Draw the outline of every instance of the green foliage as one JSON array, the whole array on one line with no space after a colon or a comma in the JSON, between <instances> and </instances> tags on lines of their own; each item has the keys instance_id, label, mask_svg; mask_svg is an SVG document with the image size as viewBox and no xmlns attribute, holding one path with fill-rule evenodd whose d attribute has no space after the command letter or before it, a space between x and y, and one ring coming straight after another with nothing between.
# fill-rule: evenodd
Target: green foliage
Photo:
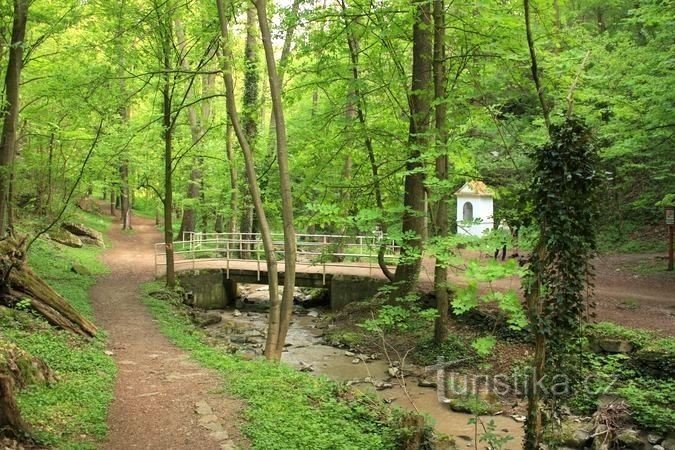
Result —
<instances>
[{"instance_id":1,"label":"green foliage","mask_svg":"<svg viewBox=\"0 0 675 450\"><path fill-rule=\"evenodd\" d=\"M56 374L58 381L50 386L30 386L16 396L23 416L34 428L36 437L43 443L60 448L96 448L98 442L104 438L107 430L107 410L112 400L116 369L111 357L104 354L105 339L102 334L90 341L67 332L54 329L42 319L27 312L15 311L10 314L0 315L0 335L32 354L43 359ZM105 268L98 259L100 249L87 247L80 249L65 248L48 241L38 240L32 249L29 261L34 270L84 315L91 317L91 308L88 298L88 291L94 281L94 277L75 274L70 270L73 263L85 265L95 273L104 273ZM89 224L96 224L96 219L84 216Z\"/></svg>"},{"instance_id":2,"label":"green foliage","mask_svg":"<svg viewBox=\"0 0 675 450\"><path fill-rule=\"evenodd\" d=\"M424 308L420 304L418 294L412 294L402 298L397 298L395 304L386 304L381 306L374 318L366 320L361 326L366 330L373 333L384 334L396 331L414 332L426 327L433 322L437 315L437 310Z\"/></svg>"},{"instance_id":3,"label":"green foliage","mask_svg":"<svg viewBox=\"0 0 675 450\"><path fill-rule=\"evenodd\" d=\"M441 345L437 344L431 339L427 339L420 342L416 347L413 356L416 363L421 365L428 366L438 363L439 361L448 362L454 362L466 359L471 359L475 357L475 353L467 341L467 340L455 334L449 334L445 341Z\"/></svg>"},{"instance_id":4,"label":"green foliage","mask_svg":"<svg viewBox=\"0 0 675 450\"><path fill-rule=\"evenodd\" d=\"M657 334L646 330L626 327L610 322L600 322L586 326L585 332L588 336L627 340L637 347L642 347L648 343L657 340Z\"/></svg>"},{"instance_id":5,"label":"green foliage","mask_svg":"<svg viewBox=\"0 0 675 450\"><path fill-rule=\"evenodd\" d=\"M384 407L371 397L346 391L337 384L326 379L305 374L283 364L274 364L262 360L246 361L205 344L201 332L195 327L169 303L146 296L145 301L160 325L161 329L176 345L191 352L192 356L204 366L217 370L223 377L223 387L246 402L244 433L251 439L253 448L301 448L330 449L395 448L401 430L397 426L399 413ZM145 284L146 292L158 289L158 284Z\"/></svg>"},{"instance_id":6,"label":"green foliage","mask_svg":"<svg viewBox=\"0 0 675 450\"><path fill-rule=\"evenodd\" d=\"M626 399L631 411L631 415L635 421L645 428L667 433L675 432L675 408L672 401L675 396L675 380L655 380L643 378L637 378L631 380L625 385L616 390L619 395Z\"/></svg>"},{"instance_id":7,"label":"green foliage","mask_svg":"<svg viewBox=\"0 0 675 450\"><path fill-rule=\"evenodd\" d=\"M513 437L509 435L501 435L497 434L497 426L492 418L486 425L478 416L473 418L468 422L477 426L480 424L482 428L482 432L480 433L479 442L485 442L489 448L496 450L502 449L509 442L513 440Z\"/></svg>"}]
</instances>

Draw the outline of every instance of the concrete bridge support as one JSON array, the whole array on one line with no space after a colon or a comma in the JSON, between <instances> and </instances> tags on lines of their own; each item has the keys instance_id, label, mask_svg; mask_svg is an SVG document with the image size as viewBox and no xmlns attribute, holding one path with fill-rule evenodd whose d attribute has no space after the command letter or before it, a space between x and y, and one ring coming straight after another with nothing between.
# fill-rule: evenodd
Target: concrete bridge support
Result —
<instances>
[{"instance_id":1,"label":"concrete bridge support","mask_svg":"<svg viewBox=\"0 0 675 450\"><path fill-rule=\"evenodd\" d=\"M178 281L187 294L186 304L200 309L222 309L234 305L239 294L238 283L267 284L267 273L253 270L230 270L228 279L228 271L221 269L203 269L178 272ZM325 275L313 273L297 273L296 283L298 287L325 288L329 290L331 310L339 310L349 303L366 300L375 295L381 287L387 284L386 280L350 275ZM280 283L283 284L283 273L279 273Z\"/></svg>"}]
</instances>

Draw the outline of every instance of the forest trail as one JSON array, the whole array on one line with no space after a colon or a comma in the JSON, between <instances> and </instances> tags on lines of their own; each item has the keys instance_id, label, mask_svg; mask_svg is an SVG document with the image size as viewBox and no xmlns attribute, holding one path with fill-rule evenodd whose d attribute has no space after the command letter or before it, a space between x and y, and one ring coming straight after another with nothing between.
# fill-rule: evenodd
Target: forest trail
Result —
<instances>
[{"instance_id":1,"label":"forest trail","mask_svg":"<svg viewBox=\"0 0 675 450\"><path fill-rule=\"evenodd\" d=\"M97 322L109 335L109 349L113 352L118 370L114 400L108 417L109 433L103 449L232 449L242 440L238 430L240 403L224 396L219 388L223 381L216 373L203 368L189 359L187 354L173 345L163 336L141 300L139 285L153 278L154 263L152 244L161 240L161 235L155 228L154 221L134 216L132 232L123 231L117 219L108 233L113 247L104 251L103 260L112 273L100 278L90 292Z\"/></svg>"}]
</instances>

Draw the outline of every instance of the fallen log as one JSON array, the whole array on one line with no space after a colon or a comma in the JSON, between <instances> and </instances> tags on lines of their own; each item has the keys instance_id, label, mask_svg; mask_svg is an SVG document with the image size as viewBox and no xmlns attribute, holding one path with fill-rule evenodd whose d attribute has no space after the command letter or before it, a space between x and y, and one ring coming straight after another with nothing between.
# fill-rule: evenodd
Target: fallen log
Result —
<instances>
[{"instance_id":1,"label":"fallen log","mask_svg":"<svg viewBox=\"0 0 675 450\"><path fill-rule=\"evenodd\" d=\"M50 324L86 337L93 337L97 331L96 326L77 311L67 301L31 270L26 263L23 242L18 242L13 239L9 238L0 242L0 304L11 307L20 302L28 301L30 308L45 318Z\"/></svg>"}]
</instances>

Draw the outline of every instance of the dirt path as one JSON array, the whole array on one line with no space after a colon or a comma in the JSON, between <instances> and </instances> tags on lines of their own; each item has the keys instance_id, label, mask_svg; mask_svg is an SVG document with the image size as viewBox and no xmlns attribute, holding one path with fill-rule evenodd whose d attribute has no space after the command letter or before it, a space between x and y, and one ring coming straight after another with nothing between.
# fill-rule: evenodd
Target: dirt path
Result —
<instances>
[{"instance_id":1,"label":"dirt path","mask_svg":"<svg viewBox=\"0 0 675 450\"><path fill-rule=\"evenodd\" d=\"M140 299L139 285L153 277L154 263L152 244L162 240L152 221L135 217L134 232L122 232L117 221L111 229L112 248L104 252L103 259L112 272L99 280L91 291L97 322L109 333L109 347L112 351L119 371L115 391L115 398L109 414L109 435L103 449L232 449L242 441L238 431L240 422L238 415L241 405L219 393L222 382L218 375L189 360L188 355L171 344L161 333Z\"/></svg>"}]
</instances>

